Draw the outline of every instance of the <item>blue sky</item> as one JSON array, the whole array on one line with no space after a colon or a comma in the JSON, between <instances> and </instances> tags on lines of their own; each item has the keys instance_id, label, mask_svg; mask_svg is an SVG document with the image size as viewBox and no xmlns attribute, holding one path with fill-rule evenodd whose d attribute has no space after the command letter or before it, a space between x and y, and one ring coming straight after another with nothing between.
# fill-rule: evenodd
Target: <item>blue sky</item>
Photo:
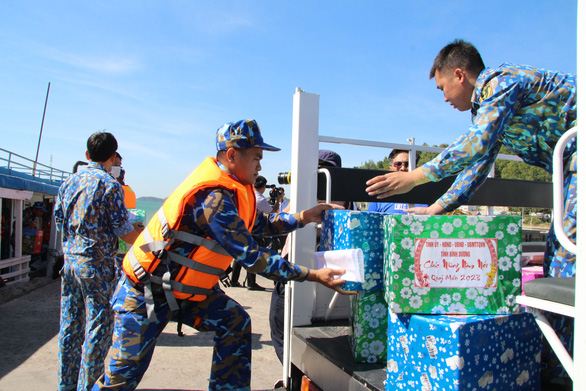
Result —
<instances>
[{"instance_id":1,"label":"blue sky","mask_svg":"<svg viewBox=\"0 0 586 391\"><path fill-rule=\"evenodd\" d=\"M296 87L320 95L320 131L322 135L404 143L413 136L417 144L449 143L466 130L471 117L450 107L427 74L439 49L457 37L475 43L489 68L508 61L576 74L576 1L568 1L254 1L22 1L4 0L0 4L0 147L31 158L35 157L47 86L50 81L51 86L38 161L69 171L77 160L84 160L86 138L97 130L108 130L117 137L128 183L139 196L166 197L206 156L215 155L215 132L223 123L246 118L256 118L268 143L281 147L282 152L265 152L262 175L275 184L277 172L289 171L293 96ZM345 166L356 166L367 160L381 160L389 151L324 144L320 147L339 151Z\"/></svg>"}]
</instances>

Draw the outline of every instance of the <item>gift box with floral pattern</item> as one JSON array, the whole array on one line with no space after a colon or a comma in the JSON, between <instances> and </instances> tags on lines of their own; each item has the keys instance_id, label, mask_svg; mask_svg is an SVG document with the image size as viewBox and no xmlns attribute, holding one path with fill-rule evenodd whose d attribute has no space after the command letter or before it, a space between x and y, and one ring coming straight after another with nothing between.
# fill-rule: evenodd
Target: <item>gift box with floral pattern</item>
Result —
<instances>
[{"instance_id":1,"label":"gift box with floral pattern","mask_svg":"<svg viewBox=\"0 0 586 391\"><path fill-rule=\"evenodd\" d=\"M398 314L388 311L387 379L385 383L385 390L523 390L538 391L540 387L541 335L533 316L527 313L507 315L436 315Z\"/></svg>"},{"instance_id":2,"label":"gift box with floral pattern","mask_svg":"<svg viewBox=\"0 0 586 391\"><path fill-rule=\"evenodd\" d=\"M459 314L500 314L511 313L516 310L515 298L521 291L521 219L515 216L430 216L408 215L386 215L384 224L385 240L385 296L391 310L398 313Z\"/></svg>"},{"instance_id":3,"label":"gift box with floral pattern","mask_svg":"<svg viewBox=\"0 0 586 391\"><path fill-rule=\"evenodd\" d=\"M129 215L129 219L131 223L141 222L144 225L146 225L146 211L142 209L128 209ZM121 239L119 239L119 247L117 253L120 254L126 254L131 246Z\"/></svg>"},{"instance_id":4,"label":"gift box with floral pattern","mask_svg":"<svg viewBox=\"0 0 586 391\"><path fill-rule=\"evenodd\" d=\"M357 295L350 297L350 330L349 334L350 344L355 361L361 363L382 363L386 362L387 356L386 350L387 338L387 307L383 291L359 291Z\"/></svg>"},{"instance_id":5,"label":"gift box with floral pattern","mask_svg":"<svg viewBox=\"0 0 586 391\"><path fill-rule=\"evenodd\" d=\"M362 249L364 256L364 283L347 281L341 288L348 291L358 290L383 290L383 255L384 251L383 234L383 214L378 213L343 210L326 210L322 220L322 227L320 243L320 251L355 249Z\"/></svg>"}]
</instances>

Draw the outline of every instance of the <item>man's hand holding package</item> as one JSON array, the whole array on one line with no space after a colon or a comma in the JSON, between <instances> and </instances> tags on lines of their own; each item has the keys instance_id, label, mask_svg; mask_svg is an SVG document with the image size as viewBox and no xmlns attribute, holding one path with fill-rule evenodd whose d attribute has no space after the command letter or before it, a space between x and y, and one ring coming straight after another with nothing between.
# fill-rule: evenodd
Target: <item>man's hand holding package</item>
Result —
<instances>
[{"instance_id":1,"label":"man's hand holding package","mask_svg":"<svg viewBox=\"0 0 586 391\"><path fill-rule=\"evenodd\" d=\"M333 209L345 209L338 205L326 203L321 203L309 209L301 211L300 215L301 217L301 222L305 225L312 222L317 223L321 222L322 215L323 211Z\"/></svg>"},{"instance_id":2,"label":"man's hand holding package","mask_svg":"<svg viewBox=\"0 0 586 391\"><path fill-rule=\"evenodd\" d=\"M307 281L314 281L319 283L344 295L352 295L357 293L354 291L342 291L341 286L347 281L339 279L336 279L336 276L340 276L345 273L345 269L339 269L323 268L319 270L311 269L307 278Z\"/></svg>"}]
</instances>

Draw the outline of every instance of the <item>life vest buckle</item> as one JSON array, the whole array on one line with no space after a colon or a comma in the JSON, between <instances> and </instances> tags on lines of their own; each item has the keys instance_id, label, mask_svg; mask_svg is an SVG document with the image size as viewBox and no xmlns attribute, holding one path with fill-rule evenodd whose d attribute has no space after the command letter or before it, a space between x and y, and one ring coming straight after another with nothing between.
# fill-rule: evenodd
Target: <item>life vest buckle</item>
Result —
<instances>
[{"instance_id":1,"label":"life vest buckle","mask_svg":"<svg viewBox=\"0 0 586 391\"><path fill-rule=\"evenodd\" d=\"M161 233L164 238L169 239L171 238L169 234L172 232L169 227L168 223L165 223L165 224L161 226Z\"/></svg>"},{"instance_id":2,"label":"life vest buckle","mask_svg":"<svg viewBox=\"0 0 586 391\"><path fill-rule=\"evenodd\" d=\"M133 269L136 279L140 281L141 283L145 283L149 281L149 274L139 262Z\"/></svg>"}]
</instances>

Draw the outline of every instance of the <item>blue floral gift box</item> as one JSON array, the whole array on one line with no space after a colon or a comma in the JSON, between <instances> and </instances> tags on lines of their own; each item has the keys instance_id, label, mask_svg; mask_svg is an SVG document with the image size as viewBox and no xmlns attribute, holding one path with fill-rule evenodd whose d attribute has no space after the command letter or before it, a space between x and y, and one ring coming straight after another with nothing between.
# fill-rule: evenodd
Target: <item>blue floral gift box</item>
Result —
<instances>
[{"instance_id":1,"label":"blue floral gift box","mask_svg":"<svg viewBox=\"0 0 586 391\"><path fill-rule=\"evenodd\" d=\"M399 314L388 311L387 379L385 383L385 390L451 390L519 390L536 391L540 390L541 333L532 315L527 313L508 315L434 315Z\"/></svg>"},{"instance_id":2,"label":"blue floral gift box","mask_svg":"<svg viewBox=\"0 0 586 391\"><path fill-rule=\"evenodd\" d=\"M364 256L364 283L347 281L341 288L350 291L356 290L377 291L383 291L383 262L384 254L383 231L383 214L378 213L342 210L326 210L322 219L322 227L320 243L320 251L355 249L362 249Z\"/></svg>"}]
</instances>

